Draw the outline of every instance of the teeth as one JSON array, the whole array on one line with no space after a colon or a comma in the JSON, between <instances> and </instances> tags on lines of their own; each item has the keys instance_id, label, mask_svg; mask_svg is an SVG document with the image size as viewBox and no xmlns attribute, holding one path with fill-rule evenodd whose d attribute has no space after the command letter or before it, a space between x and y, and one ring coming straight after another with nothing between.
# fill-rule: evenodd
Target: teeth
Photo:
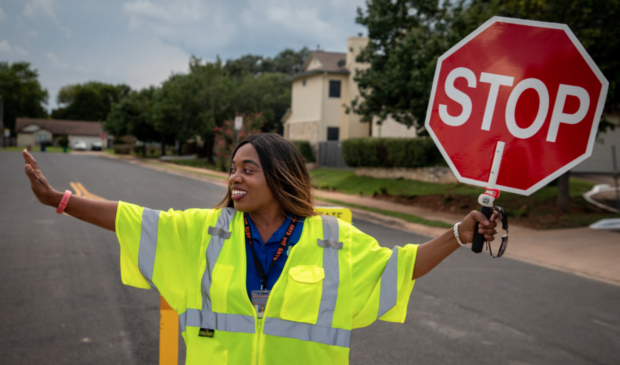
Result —
<instances>
[{"instance_id":1,"label":"teeth","mask_svg":"<svg viewBox=\"0 0 620 365\"><path fill-rule=\"evenodd\" d=\"M236 196L245 195L246 193L245 191L233 190L232 191L232 195Z\"/></svg>"}]
</instances>

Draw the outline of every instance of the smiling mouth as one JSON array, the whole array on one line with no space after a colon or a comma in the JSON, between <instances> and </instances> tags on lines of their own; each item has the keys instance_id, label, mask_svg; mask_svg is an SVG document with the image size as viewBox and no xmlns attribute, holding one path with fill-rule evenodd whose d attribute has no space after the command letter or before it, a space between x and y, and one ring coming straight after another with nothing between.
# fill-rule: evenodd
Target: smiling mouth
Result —
<instances>
[{"instance_id":1,"label":"smiling mouth","mask_svg":"<svg viewBox=\"0 0 620 365\"><path fill-rule=\"evenodd\" d=\"M247 195L247 191L242 190L232 189L231 194L232 199L237 200L238 200L242 198Z\"/></svg>"}]
</instances>

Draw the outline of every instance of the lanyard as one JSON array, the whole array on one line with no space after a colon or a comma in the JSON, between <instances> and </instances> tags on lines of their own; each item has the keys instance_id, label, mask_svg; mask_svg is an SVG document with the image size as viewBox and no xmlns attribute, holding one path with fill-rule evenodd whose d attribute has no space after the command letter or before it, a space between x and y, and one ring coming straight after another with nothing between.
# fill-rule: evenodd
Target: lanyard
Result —
<instances>
[{"instance_id":1,"label":"lanyard","mask_svg":"<svg viewBox=\"0 0 620 365\"><path fill-rule=\"evenodd\" d=\"M275 254L266 274L262 265L254 250L251 230L248 223L248 214L244 212L244 221L246 240L249 244L252 252L256 269L259 276L261 280L262 286L265 290L267 287L267 275L286 247L298 220L297 216L293 216L290 226L288 227L276 253Z\"/></svg>"}]
</instances>

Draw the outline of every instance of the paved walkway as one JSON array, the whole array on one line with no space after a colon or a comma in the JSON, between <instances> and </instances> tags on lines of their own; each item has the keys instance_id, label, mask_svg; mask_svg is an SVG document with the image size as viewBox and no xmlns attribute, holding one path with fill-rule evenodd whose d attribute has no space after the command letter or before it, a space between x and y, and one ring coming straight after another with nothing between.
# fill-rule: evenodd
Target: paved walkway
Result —
<instances>
[{"instance_id":1,"label":"paved walkway","mask_svg":"<svg viewBox=\"0 0 620 365\"><path fill-rule=\"evenodd\" d=\"M512 225L510 229L510 241L505 256L511 258L576 274L620 286L620 231L599 231L582 228L550 230L538 230ZM453 224L461 220L462 216L449 213L439 212L417 207L408 206L372 198L327 191L315 190L314 193L317 203L321 204L321 198L335 200L358 205L411 214L430 220L437 220ZM225 173L199 168L187 167L164 162L146 163L135 158L121 157L131 163L138 163L145 167L226 186ZM441 234L444 229L410 223L403 220L357 209L352 209L354 217L370 220L431 237Z\"/></svg>"}]
</instances>

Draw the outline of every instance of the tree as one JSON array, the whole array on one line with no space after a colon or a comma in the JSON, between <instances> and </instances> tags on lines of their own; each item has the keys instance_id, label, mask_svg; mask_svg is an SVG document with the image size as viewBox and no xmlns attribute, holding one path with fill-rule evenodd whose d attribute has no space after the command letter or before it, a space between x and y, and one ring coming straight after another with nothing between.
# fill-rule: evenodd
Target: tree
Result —
<instances>
[{"instance_id":1,"label":"tree","mask_svg":"<svg viewBox=\"0 0 620 365\"><path fill-rule=\"evenodd\" d=\"M372 65L369 69L357 72L355 79L358 83L362 97L352 102L352 110L362 115L362 121L370 121L376 117L384 121L389 115L399 122L416 128L421 134L425 134L424 123L437 60L439 56L491 17L496 15L568 24L610 83L605 109L606 113L618 112L620 108L620 60L617 56L620 50L620 1L574 0L497 0L445 1L441 4L436 0L371 0L366 11L358 10L357 22L368 27L370 42L356 60ZM558 206L562 212L568 212L568 172L558 180L561 192L558 196ZM599 126L600 133L614 126L603 118Z\"/></svg>"},{"instance_id":2,"label":"tree","mask_svg":"<svg viewBox=\"0 0 620 365\"><path fill-rule=\"evenodd\" d=\"M53 110L51 114L52 118L57 119L92 121L105 121L113 103L118 102L131 91L130 87L124 84L113 85L94 81L81 84L75 84L64 86L59 92L57 99L57 103L61 106Z\"/></svg>"},{"instance_id":3,"label":"tree","mask_svg":"<svg viewBox=\"0 0 620 365\"><path fill-rule=\"evenodd\" d=\"M24 62L17 62L10 64L7 62L0 62L0 95L3 99L4 109L4 128L7 128L14 132L15 124L15 119L19 117L42 118L47 118L47 112L44 106L47 104L48 94L47 90L43 89L38 80L38 74L37 70L31 69L30 63Z\"/></svg>"},{"instance_id":4,"label":"tree","mask_svg":"<svg viewBox=\"0 0 620 365\"><path fill-rule=\"evenodd\" d=\"M140 91L132 91L117 103L112 104L111 110L108 114L105 124L105 129L112 134L118 136L131 135L143 142L162 142L162 134L156 130L152 119L152 110L154 103L154 95L156 91L155 87L151 87ZM162 155L165 155L165 147L162 146ZM145 155L145 147L141 153Z\"/></svg>"},{"instance_id":5,"label":"tree","mask_svg":"<svg viewBox=\"0 0 620 365\"><path fill-rule=\"evenodd\" d=\"M237 87L236 99L233 105L234 112L248 114L257 113L261 113L263 121L261 122L263 132L276 132L282 134L283 130L281 119L288 108L290 108L291 96L291 86L287 80L287 75L282 73L265 73L255 76L245 74L239 81Z\"/></svg>"},{"instance_id":6,"label":"tree","mask_svg":"<svg viewBox=\"0 0 620 365\"><path fill-rule=\"evenodd\" d=\"M384 120L390 115L397 121L424 133L424 125L437 58L491 17L496 15L568 24L610 82L605 110L606 114L620 111L620 59L616 56L620 51L620 1L574 0L497 0L445 1L441 4L436 0L371 0L365 12L358 8L357 22L368 27L370 42L358 57L358 62L368 62L371 68L357 72L355 78L359 85L361 96L353 105L353 111L362 115L362 121L370 121L374 117ZM604 119L598 129L603 132L613 126Z\"/></svg>"},{"instance_id":7,"label":"tree","mask_svg":"<svg viewBox=\"0 0 620 365\"><path fill-rule=\"evenodd\" d=\"M244 74L256 75L264 73L282 73L292 75L301 71L303 64L310 54L310 50L306 47L304 47L298 51L287 48L272 58L249 54L236 59L227 60L223 68L233 76L240 77Z\"/></svg>"}]
</instances>

